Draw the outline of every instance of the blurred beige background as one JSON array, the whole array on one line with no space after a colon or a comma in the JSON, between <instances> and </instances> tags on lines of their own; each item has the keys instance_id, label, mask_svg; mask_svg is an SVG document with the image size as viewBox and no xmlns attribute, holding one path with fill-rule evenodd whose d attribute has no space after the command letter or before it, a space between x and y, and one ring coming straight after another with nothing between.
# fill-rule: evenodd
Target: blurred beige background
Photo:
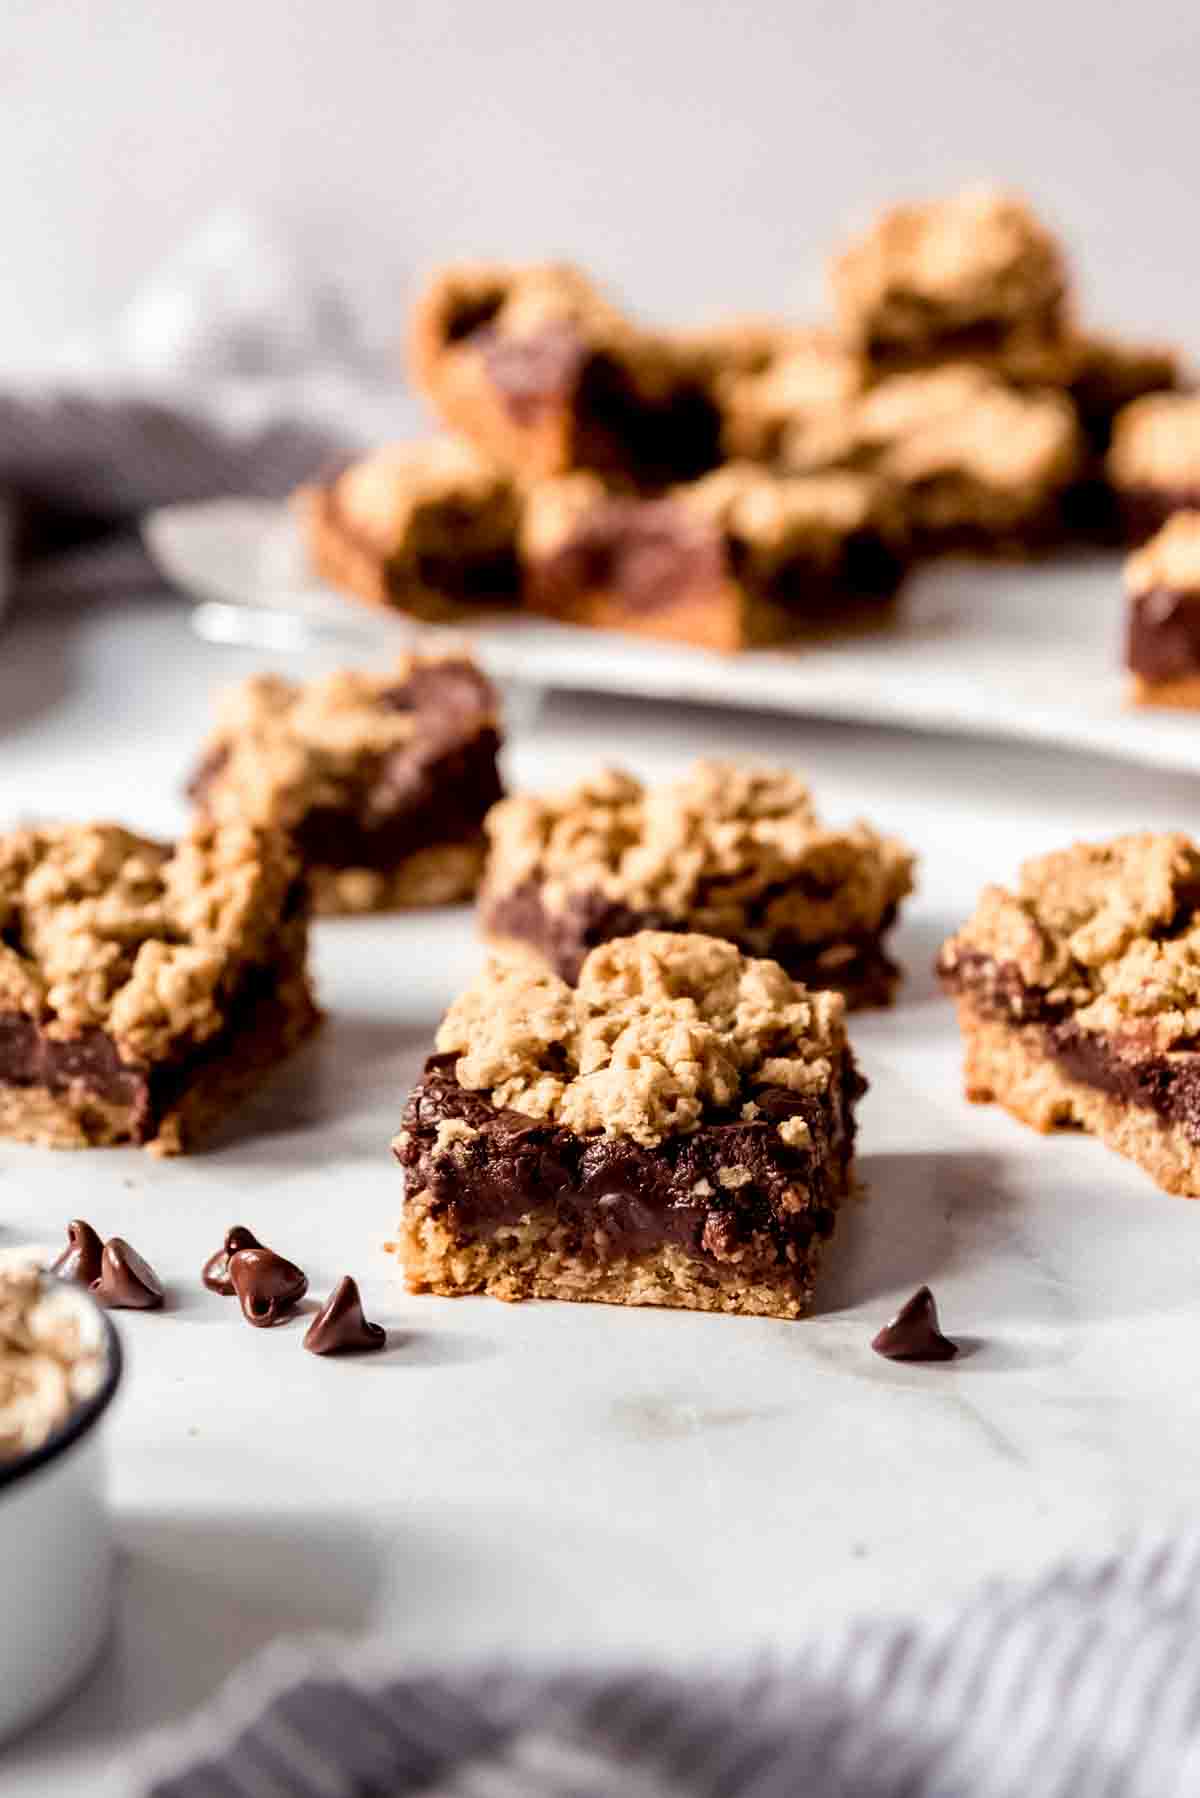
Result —
<instances>
[{"instance_id":1,"label":"blurred beige background","mask_svg":"<svg viewBox=\"0 0 1200 1798\"><path fill-rule=\"evenodd\" d=\"M235 207L265 218L336 264L385 315L413 270L446 255L559 253L583 257L648 311L691 317L720 306L816 308L825 245L883 198L944 189L968 177L997 174L1027 187L1069 235L1097 321L1177 334L1200 348L1197 115L1200 9L1192 0L1145 0L1141 6L1038 0L982 5L966 0L813 0L708 4L695 0L615 0L580 7L543 0L206 0L8 0L0 16L0 166L4 167L6 280L0 287L0 362L21 363L111 313L143 275L217 209Z\"/></svg>"}]
</instances>

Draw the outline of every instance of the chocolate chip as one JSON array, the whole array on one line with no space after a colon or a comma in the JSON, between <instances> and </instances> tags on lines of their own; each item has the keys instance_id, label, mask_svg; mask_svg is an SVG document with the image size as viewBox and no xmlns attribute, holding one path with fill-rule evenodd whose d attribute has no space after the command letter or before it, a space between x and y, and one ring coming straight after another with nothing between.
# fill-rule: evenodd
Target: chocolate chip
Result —
<instances>
[{"instance_id":1,"label":"chocolate chip","mask_svg":"<svg viewBox=\"0 0 1200 1798\"><path fill-rule=\"evenodd\" d=\"M900 1360L939 1361L952 1359L958 1352L958 1345L941 1333L935 1299L929 1287L923 1284L904 1305L892 1320L877 1333L871 1345L876 1352L887 1358Z\"/></svg>"},{"instance_id":2,"label":"chocolate chip","mask_svg":"<svg viewBox=\"0 0 1200 1798\"><path fill-rule=\"evenodd\" d=\"M307 1277L298 1266L266 1247L255 1246L237 1250L229 1260L229 1274L245 1320L257 1327L269 1327L285 1319L308 1290Z\"/></svg>"},{"instance_id":3,"label":"chocolate chip","mask_svg":"<svg viewBox=\"0 0 1200 1798\"><path fill-rule=\"evenodd\" d=\"M209 1290L224 1296L234 1296L235 1289L230 1273L230 1260L234 1254L244 1249L262 1247L252 1232L244 1226L234 1225L226 1231L222 1247L204 1263L201 1276L203 1284Z\"/></svg>"},{"instance_id":4,"label":"chocolate chip","mask_svg":"<svg viewBox=\"0 0 1200 1798\"><path fill-rule=\"evenodd\" d=\"M344 1276L310 1326L303 1340L303 1347L318 1355L358 1353L380 1349L385 1345L387 1333L383 1327L368 1321L365 1317L357 1284L351 1276Z\"/></svg>"},{"instance_id":5,"label":"chocolate chip","mask_svg":"<svg viewBox=\"0 0 1200 1798\"><path fill-rule=\"evenodd\" d=\"M67 1247L51 1265L50 1271L61 1279L82 1286L89 1287L100 1278L102 1267L103 1243L96 1231L84 1219L71 1220L67 1227Z\"/></svg>"},{"instance_id":6,"label":"chocolate chip","mask_svg":"<svg viewBox=\"0 0 1200 1798\"><path fill-rule=\"evenodd\" d=\"M90 1286L93 1296L107 1308L150 1310L161 1308L164 1300L164 1291L158 1276L145 1260L121 1237L113 1237L106 1242L103 1249L100 1275Z\"/></svg>"}]
</instances>

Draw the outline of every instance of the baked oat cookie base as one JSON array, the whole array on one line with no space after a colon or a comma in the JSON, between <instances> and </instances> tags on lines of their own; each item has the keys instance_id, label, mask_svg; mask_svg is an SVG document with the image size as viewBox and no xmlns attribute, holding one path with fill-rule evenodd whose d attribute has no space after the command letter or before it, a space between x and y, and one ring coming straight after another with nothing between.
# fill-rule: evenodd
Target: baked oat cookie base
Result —
<instances>
[{"instance_id":1,"label":"baked oat cookie base","mask_svg":"<svg viewBox=\"0 0 1200 1798\"><path fill-rule=\"evenodd\" d=\"M1164 1124L1151 1112L1122 1101L1069 1076L1044 1049L1039 1026L1022 1028L980 1015L968 1001L959 1002L959 1020L964 1048L964 1093L974 1103L996 1102L1021 1122L1044 1134L1064 1127L1084 1130L1142 1168L1163 1190L1178 1196L1200 1197L1200 1146L1177 1125Z\"/></svg>"},{"instance_id":2,"label":"baked oat cookie base","mask_svg":"<svg viewBox=\"0 0 1200 1798\"><path fill-rule=\"evenodd\" d=\"M387 1246L402 1262L409 1291L453 1297L479 1292L506 1302L545 1299L670 1308L789 1318L801 1317L810 1307L820 1255L816 1246L806 1262L793 1268L785 1286L776 1275L757 1278L753 1269L710 1267L670 1244L640 1257L618 1259L599 1265L564 1248L553 1220L529 1217L499 1232L496 1239L462 1245L434 1218L414 1213L402 1220L397 1241Z\"/></svg>"}]
</instances>

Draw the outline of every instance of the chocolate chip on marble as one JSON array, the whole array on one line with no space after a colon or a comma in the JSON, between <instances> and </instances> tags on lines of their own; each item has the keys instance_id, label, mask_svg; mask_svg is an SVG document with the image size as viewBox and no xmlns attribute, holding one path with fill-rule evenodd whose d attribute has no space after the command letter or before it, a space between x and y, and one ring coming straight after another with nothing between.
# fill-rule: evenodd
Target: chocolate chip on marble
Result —
<instances>
[{"instance_id":1,"label":"chocolate chip on marble","mask_svg":"<svg viewBox=\"0 0 1200 1798\"><path fill-rule=\"evenodd\" d=\"M82 1219L74 1219L67 1225L67 1247L51 1265L50 1272L70 1283L88 1287L100 1278L102 1267L103 1242L92 1226Z\"/></svg>"},{"instance_id":2,"label":"chocolate chip on marble","mask_svg":"<svg viewBox=\"0 0 1200 1798\"><path fill-rule=\"evenodd\" d=\"M262 1245L237 1250L229 1260L230 1277L244 1317L255 1327L270 1327L286 1318L307 1292L308 1279L299 1267Z\"/></svg>"},{"instance_id":3,"label":"chocolate chip on marble","mask_svg":"<svg viewBox=\"0 0 1200 1798\"><path fill-rule=\"evenodd\" d=\"M303 1346L312 1353L320 1355L363 1353L383 1348L387 1338L386 1329L365 1319L359 1290L353 1277L344 1276L310 1326L303 1340Z\"/></svg>"},{"instance_id":4,"label":"chocolate chip on marble","mask_svg":"<svg viewBox=\"0 0 1200 1798\"><path fill-rule=\"evenodd\" d=\"M235 1296L235 1289L230 1272L230 1260L234 1254L244 1249L262 1247L255 1235L247 1227L236 1225L227 1229L221 1248L205 1262L201 1276L203 1284L207 1289L223 1296Z\"/></svg>"},{"instance_id":5,"label":"chocolate chip on marble","mask_svg":"<svg viewBox=\"0 0 1200 1798\"><path fill-rule=\"evenodd\" d=\"M104 1244L100 1274L89 1288L95 1298L106 1307L116 1309L154 1310L163 1307L164 1289L155 1271L123 1238L113 1237Z\"/></svg>"},{"instance_id":6,"label":"chocolate chip on marble","mask_svg":"<svg viewBox=\"0 0 1200 1798\"><path fill-rule=\"evenodd\" d=\"M936 1302L930 1288L924 1284L912 1296L889 1323L882 1328L872 1340L872 1348L883 1357L896 1360L941 1361L952 1359L958 1352L958 1345L940 1331Z\"/></svg>"}]
</instances>

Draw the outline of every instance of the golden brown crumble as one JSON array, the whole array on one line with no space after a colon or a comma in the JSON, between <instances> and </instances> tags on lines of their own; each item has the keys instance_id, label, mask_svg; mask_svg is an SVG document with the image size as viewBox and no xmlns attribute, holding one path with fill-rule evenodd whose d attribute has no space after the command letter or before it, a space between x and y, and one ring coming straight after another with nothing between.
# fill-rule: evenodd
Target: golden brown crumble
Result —
<instances>
[{"instance_id":1,"label":"golden brown crumble","mask_svg":"<svg viewBox=\"0 0 1200 1798\"><path fill-rule=\"evenodd\" d=\"M849 538L863 532L877 532L899 542L904 534L902 511L893 489L870 476L845 472L809 476L780 474L748 462L731 462L685 487L675 488L675 495L692 516L708 521L739 547L738 565L753 580L769 581L774 572L802 552L816 564L836 562Z\"/></svg>"},{"instance_id":2,"label":"golden brown crumble","mask_svg":"<svg viewBox=\"0 0 1200 1798\"><path fill-rule=\"evenodd\" d=\"M1143 396L1121 411L1116 420L1107 465L1109 477L1117 488L1155 487L1200 489L1200 394L1163 393Z\"/></svg>"},{"instance_id":3,"label":"golden brown crumble","mask_svg":"<svg viewBox=\"0 0 1200 1798\"><path fill-rule=\"evenodd\" d=\"M1033 519L1080 468L1083 446L1075 411L1063 394L1046 391L1018 392L972 363L957 362L931 370L891 375L850 405L800 420L782 436L781 455L788 467L841 466L871 470L884 486L898 490L904 511L918 530L937 532L973 527L998 533Z\"/></svg>"},{"instance_id":4,"label":"golden brown crumble","mask_svg":"<svg viewBox=\"0 0 1200 1798\"><path fill-rule=\"evenodd\" d=\"M837 1076L845 1049L844 1000L838 994L806 992L774 962L748 959L730 944L705 936L644 932L598 946L585 960L576 989L519 961L494 961L451 1007L437 1034L438 1051L456 1055L455 1076L464 1088L489 1092L493 1104L561 1124L579 1134L624 1135L648 1146L698 1127L707 1109L727 1110L763 1086L781 1086L798 1093L823 1092Z\"/></svg>"},{"instance_id":5,"label":"golden brown crumble","mask_svg":"<svg viewBox=\"0 0 1200 1798\"><path fill-rule=\"evenodd\" d=\"M780 343L775 354L761 368L732 376L722 387L725 449L729 455L771 460L777 456L786 435L796 448L797 439L811 433L815 442L866 388L869 368L864 358L829 331L811 329L795 331ZM812 466L822 465L814 456Z\"/></svg>"},{"instance_id":6,"label":"golden brown crumble","mask_svg":"<svg viewBox=\"0 0 1200 1798\"><path fill-rule=\"evenodd\" d=\"M200 1044L221 1030L245 968L269 957L299 868L285 841L243 822L218 826L202 823L172 848L108 824L65 825L19 830L0 839L0 1010L18 1011L36 1020L51 1037L68 1038L91 1026L111 1035L123 1057L134 1062L162 1057L177 1043Z\"/></svg>"},{"instance_id":7,"label":"golden brown crumble","mask_svg":"<svg viewBox=\"0 0 1200 1798\"><path fill-rule=\"evenodd\" d=\"M972 918L943 947L941 962L949 972L965 957L980 955L1017 969L1024 983L1076 1007L1075 1020L1085 1029L1118 1033L1136 1026L1146 1046L1166 1049L1200 1031L1200 848L1184 833L1124 835L1102 844L1082 844L1029 861L1022 867L1015 893L998 886L985 887Z\"/></svg>"},{"instance_id":8,"label":"golden brown crumble","mask_svg":"<svg viewBox=\"0 0 1200 1798\"><path fill-rule=\"evenodd\" d=\"M1160 587L1180 592L1200 593L1200 510L1176 512L1146 545L1127 559L1125 566L1126 588L1134 597Z\"/></svg>"},{"instance_id":9,"label":"golden brown crumble","mask_svg":"<svg viewBox=\"0 0 1200 1798\"><path fill-rule=\"evenodd\" d=\"M558 796L516 795L494 807L486 824L492 847L484 890L489 901L533 880L548 911L561 910L574 892L598 892L631 908L670 914L697 931L767 947L779 935L815 942L850 932L879 930L890 911L912 888L913 856L897 839L882 836L863 821L839 830L820 823L807 784L787 770L732 763L700 762L681 778L649 788L627 772L608 768Z\"/></svg>"},{"instance_id":10,"label":"golden brown crumble","mask_svg":"<svg viewBox=\"0 0 1200 1798\"><path fill-rule=\"evenodd\" d=\"M927 349L974 327L986 326L1002 331L1031 323L1053 328L1060 322L1068 275L1061 247L1021 196L981 184L936 201L895 206L881 213L863 236L851 242L831 264L831 282L840 323L847 338L876 350Z\"/></svg>"},{"instance_id":11,"label":"golden brown crumble","mask_svg":"<svg viewBox=\"0 0 1200 1798\"><path fill-rule=\"evenodd\" d=\"M104 1379L106 1356L99 1320L78 1294L31 1266L0 1266L0 1462L37 1449L68 1420L75 1409L98 1391Z\"/></svg>"},{"instance_id":12,"label":"golden brown crumble","mask_svg":"<svg viewBox=\"0 0 1200 1798\"><path fill-rule=\"evenodd\" d=\"M345 780L367 760L399 750L433 728L443 733L449 718L444 705L435 717L418 706L397 706L389 700L419 676L443 668L462 675L454 690L461 703L465 731L496 726L496 700L487 682L461 650L449 650L442 655L403 654L386 673L347 668L304 683L269 674L254 676L220 696L216 726L204 753L215 765L214 778L200 783L199 798L206 813L217 818L243 818L260 825L289 830L314 809L345 804Z\"/></svg>"}]
</instances>

